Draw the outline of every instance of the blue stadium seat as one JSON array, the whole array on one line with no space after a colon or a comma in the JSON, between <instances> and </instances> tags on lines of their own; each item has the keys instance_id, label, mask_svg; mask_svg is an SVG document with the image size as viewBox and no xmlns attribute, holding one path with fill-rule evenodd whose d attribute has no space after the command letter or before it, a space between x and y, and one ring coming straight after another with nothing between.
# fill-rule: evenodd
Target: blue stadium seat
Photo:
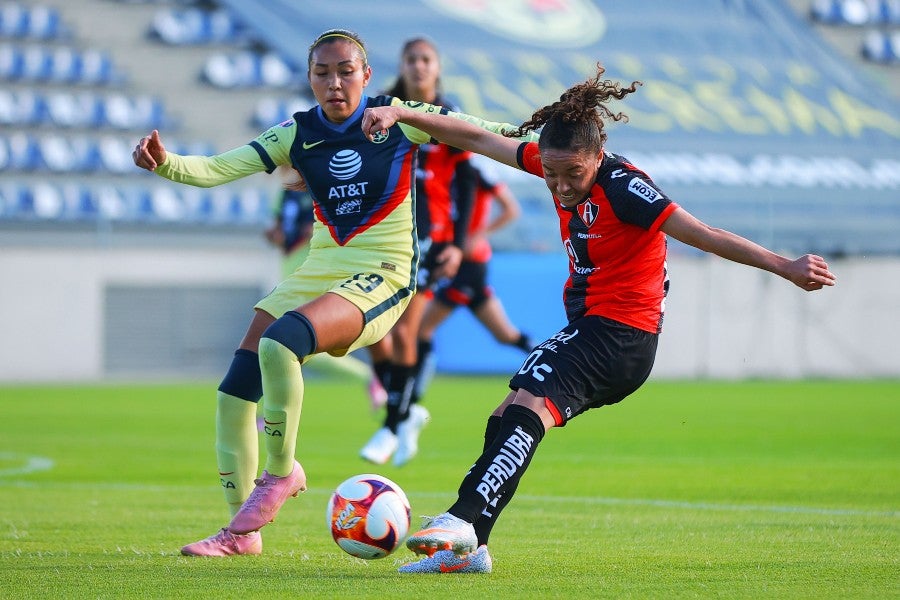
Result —
<instances>
[{"instance_id":1,"label":"blue stadium seat","mask_svg":"<svg viewBox=\"0 0 900 600\"><path fill-rule=\"evenodd\" d=\"M131 152L133 148L133 143L117 137L109 136L105 136L97 141L96 148L99 165L99 169L110 173L121 174L135 174L144 173L149 175L149 172L135 167L131 156Z\"/></svg>"},{"instance_id":2,"label":"blue stadium seat","mask_svg":"<svg viewBox=\"0 0 900 600\"><path fill-rule=\"evenodd\" d=\"M300 79L300 74L275 52L261 53L246 51L230 54L217 54L210 57L205 64L203 71L203 78L213 86L221 88L268 87L283 88L295 86Z\"/></svg>"},{"instance_id":3,"label":"blue stadium seat","mask_svg":"<svg viewBox=\"0 0 900 600\"><path fill-rule=\"evenodd\" d=\"M69 33L63 25L58 12L55 8L44 6L30 6L17 2L7 2L0 6L0 37L25 38L46 40L63 38Z\"/></svg>"},{"instance_id":4,"label":"blue stadium seat","mask_svg":"<svg viewBox=\"0 0 900 600\"><path fill-rule=\"evenodd\" d=\"M178 9L172 8L159 11L154 18L150 28L150 34L168 44L177 45L198 45L214 43L223 43L230 44L245 41L247 37L247 30L227 9L207 10L196 8Z\"/></svg>"},{"instance_id":5,"label":"blue stadium seat","mask_svg":"<svg viewBox=\"0 0 900 600\"><path fill-rule=\"evenodd\" d=\"M163 103L157 98L146 95L129 96L124 94L113 94L100 99L100 121L103 126L123 130L133 130L151 128L171 127L175 124L166 115Z\"/></svg>"},{"instance_id":6,"label":"blue stadium seat","mask_svg":"<svg viewBox=\"0 0 900 600\"><path fill-rule=\"evenodd\" d=\"M15 80L20 78L22 73L23 61L21 53L17 46L9 44L2 44L0 47L0 79L7 80Z\"/></svg>"},{"instance_id":7,"label":"blue stadium seat","mask_svg":"<svg viewBox=\"0 0 900 600\"><path fill-rule=\"evenodd\" d=\"M873 30L868 32L863 42L862 53L865 58L874 62L883 63L896 63L900 62L900 32L889 33L884 31Z\"/></svg>"},{"instance_id":8,"label":"blue stadium seat","mask_svg":"<svg viewBox=\"0 0 900 600\"><path fill-rule=\"evenodd\" d=\"M22 49L22 72L21 77L26 80L39 81L49 79L52 72L52 57L45 47L41 46L30 46Z\"/></svg>"},{"instance_id":9,"label":"blue stadium seat","mask_svg":"<svg viewBox=\"0 0 900 600\"><path fill-rule=\"evenodd\" d=\"M46 122L60 127L83 128L99 127L103 125L103 100L94 93L83 92L81 93L62 93L48 94L45 100L46 106Z\"/></svg>"},{"instance_id":10,"label":"blue stadium seat","mask_svg":"<svg viewBox=\"0 0 900 600\"><path fill-rule=\"evenodd\" d=\"M880 24L895 25L900 24L900 0L816 0L812 3L811 12L813 19L824 24L854 26Z\"/></svg>"},{"instance_id":11,"label":"blue stadium seat","mask_svg":"<svg viewBox=\"0 0 900 600\"><path fill-rule=\"evenodd\" d=\"M0 36L5 37L22 37L27 33L28 21L27 10L25 6L14 2L9 2L0 6Z\"/></svg>"},{"instance_id":12,"label":"blue stadium seat","mask_svg":"<svg viewBox=\"0 0 900 600\"><path fill-rule=\"evenodd\" d=\"M315 105L315 101L301 96L295 96L288 98L264 98L258 102L255 108L252 121L253 125L261 129L264 129L291 118L294 113L311 109Z\"/></svg>"},{"instance_id":13,"label":"blue stadium seat","mask_svg":"<svg viewBox=\"0 0 900 600\"><path fill-rule=\"evenodd\" d=\"M37 143L41 158L42 168L55 173L85 172L95 170L98 164L96 144L91 138L84 136L69 137L56 134L48 134L39 138Z\"/></svg>"},{"instance_id":14,"label":"blue stadium seat","mask_svg":"<svg viewBox=\"0 0 900 600\"><path fill-rule=\"evenodd\" d=\"M14 132L6 138L6 142L8 151L8 162L10 171L33 171L41 168L42 161L36 140L32 136L27 133L21 132Z\"/></svg>"}]
</instances>

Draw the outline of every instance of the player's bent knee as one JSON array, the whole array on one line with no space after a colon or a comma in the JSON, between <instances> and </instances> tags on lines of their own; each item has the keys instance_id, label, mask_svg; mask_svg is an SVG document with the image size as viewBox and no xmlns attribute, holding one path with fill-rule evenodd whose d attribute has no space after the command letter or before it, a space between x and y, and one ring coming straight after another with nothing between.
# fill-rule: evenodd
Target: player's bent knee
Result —
<instances>
[{"instance_id":1,"label":"player's bent knee","mask_svg":"<svg viewBox=\"0 0 900 600\"><path fill-rule=\"evenodd\" d=\"M252 402L258 402L263 393L261 372L258 355L250 350L238 349L235 353L228 371L219 386L218 390L231 396Z\"/></svg>"},{"instance_id":2,"label":"player's bent knee","mask_svg":"<svg viewBox=\"0 0 900 600\"><path fill-rule=\"evenodd\" d=\"M265 340L271 340L290 350L301 361L315 350L317 344L315 331L307 317L295 311L289 311L266 328L260 340L260 356L263 357Z\"/></svg>"}]
</instances>

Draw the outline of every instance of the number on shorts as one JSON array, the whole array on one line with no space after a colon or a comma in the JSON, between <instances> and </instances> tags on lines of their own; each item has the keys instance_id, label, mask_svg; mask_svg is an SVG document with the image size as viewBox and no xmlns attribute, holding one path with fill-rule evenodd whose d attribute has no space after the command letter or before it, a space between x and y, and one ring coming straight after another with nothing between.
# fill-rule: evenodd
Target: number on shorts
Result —
<instances>
[{"instance_id":1,"label":"number on shorts","mask_svg":"<svg viewBox=\"0 0 900 600\"><path fill-rule=\"evenodd\" d=\"M375 273L358 273L350 279L343 283L341 287L350 288L354 286L365 293L369 293L379 286L384 281L383 277Z\"/></svg>"},{"instance_id":2,"label":"number on shorts","mask_svg":"<svg viewBox=\"0 0 900 600\"><path fill-rule=\"evenodd\" d=\"M524 375L529 374L538 381L545 381L545 374L553 373L553 369L546 363L536 364L544 352L540 349L536 349L526 358L518 373Z\"/></svg>"}]
</instances>

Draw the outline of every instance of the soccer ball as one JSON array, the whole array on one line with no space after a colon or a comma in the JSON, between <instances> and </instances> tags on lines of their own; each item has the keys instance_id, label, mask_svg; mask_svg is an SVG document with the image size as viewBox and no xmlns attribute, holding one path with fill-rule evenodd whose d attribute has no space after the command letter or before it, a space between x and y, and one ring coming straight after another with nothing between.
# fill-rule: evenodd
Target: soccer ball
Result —
<instances>
[{"instance_id":1,"label":"soccer ball","mask_svg":"<svg viewBox=\"0 0 900 600\"><path fill-rule=\"evenodd\" d=\"M403 490L393 481L376 474L360 474L347 479L340 484L330 498L326 515L333 539L347 554L364 559L376 559L386 557L397 548L406 537L409 530L411 515L411 507Z\"/></svg>"}]
</instances>

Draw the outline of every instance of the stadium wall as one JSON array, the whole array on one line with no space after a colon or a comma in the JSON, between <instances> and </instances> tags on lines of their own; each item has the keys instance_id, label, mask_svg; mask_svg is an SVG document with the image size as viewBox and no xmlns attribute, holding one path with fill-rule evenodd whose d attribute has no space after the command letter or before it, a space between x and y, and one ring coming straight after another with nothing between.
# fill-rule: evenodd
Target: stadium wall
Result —
<instances>
[{"instance_id":1,"label":"stadium wall","mask_svg":"<svg viewBox=\"0 0 900 600\"><path fill-rule=\"evenodd\" d=\"M243 241L186 244L158 235L149 236L145 244L117 247L116 243L71 245L4 244L0 256L0 382L59 382L220 376L251 317L252 298L262 295L277 281L278 255L249 233ZM669 262L672 284L654 377L662 378L711 378L900 377L900 354L896 347L900 325L895 313L900 303L900 259L857 257L831 261L840 285L811 295L774 276L712 258L673 253ZM565 322L560 300L566 258L557 253L495 255L490 278L512 320L541 340L555 332ZM519 352L497 345L466 311L457 311L439 332L436 341L440 372L510 374L523 360Z\"/></svg>"}]
</instances>

